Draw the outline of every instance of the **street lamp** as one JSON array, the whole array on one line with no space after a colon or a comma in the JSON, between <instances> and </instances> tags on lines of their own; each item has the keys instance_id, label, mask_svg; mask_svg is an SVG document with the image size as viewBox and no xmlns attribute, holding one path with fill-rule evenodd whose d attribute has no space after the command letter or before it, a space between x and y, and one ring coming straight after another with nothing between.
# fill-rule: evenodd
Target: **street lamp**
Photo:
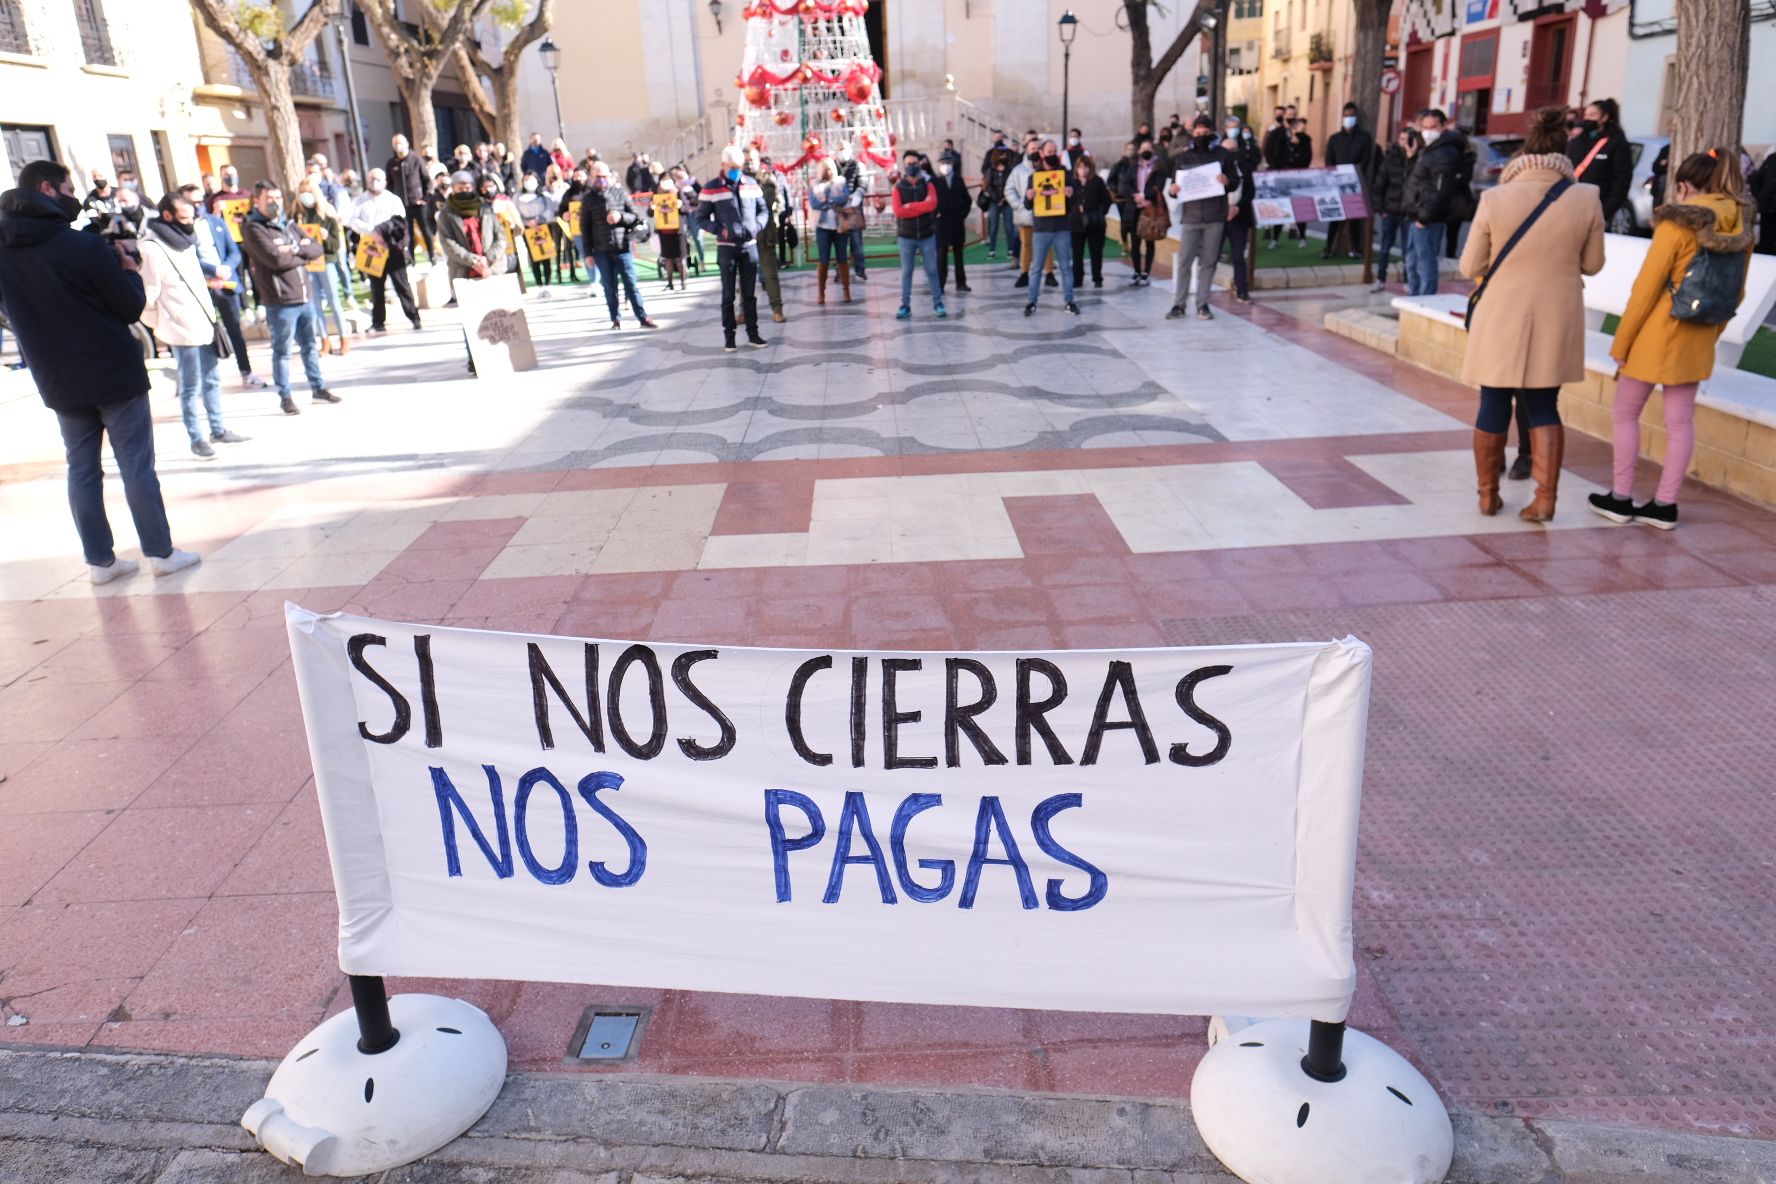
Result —
<instances>
[{"instance_id":1,"label":"street lamp","mask_svg":"<svg viewBox=\"0 0 1776 1184\"><path fill-rule=\"evenodd\" d=\"M565 140L565 132L562 114L557 75L560 61L560 49L553 41L551 36L546 35L539 47L539 56L545 68L550 74L557 124L558 138Z\"/></svg>"},{"instance_id":2,"label":"street lamp","mask_svg":"<svg viewBox=\"0 0 1776 1184\"><path fill-rule=\"evenodd\" d=\"M722 0L709 0L708 7L717 30L718 36L722 33L722 18L723 5Z\"/></svg>"},{"instance_id":3,"label":"street lamp","mask_svg":"<svg viewBox=\"0 0 1776 1184\"><path fill-rule=\"evenodd\" d=\"M1077 33L1078 19L1071 9L1066 9L1058 20L1058 31L1063 50L1063 97L1062 126L1059 130L1063 143L1070 132L1069 102L1070 98L1070 57L1071 45Z\"/></svg>"},{"instance_id":4,"label":"street lamp","mask_svg":"<svg viewBox=\"0 0 1776 1184\"><path fill-rule=\"evenodd\" d=\"M343 4L334 16L334 24L342 66L342 72L346 90L350 123L350 141L355 157L355 163L361 177L366 174L371 166L363 140L361 119L355 91L354 78L347 34L347 28L351 20L347 7Z\"/></svg>"}]
</instances>

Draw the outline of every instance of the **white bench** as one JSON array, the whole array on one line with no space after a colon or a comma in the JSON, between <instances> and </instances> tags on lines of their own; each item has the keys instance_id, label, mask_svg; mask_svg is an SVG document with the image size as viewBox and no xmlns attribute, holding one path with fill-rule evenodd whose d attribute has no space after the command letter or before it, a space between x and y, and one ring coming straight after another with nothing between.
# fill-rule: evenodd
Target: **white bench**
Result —
<instances>
[{"instance_id":1,"label":"white bench","mask_svg":"<svg viewBox=\"0 0 1776 1184\"><path fill-rule=\"evenodd\" d=\"M1691 470L1699 479L1768 504L1776 504L1776 379L1737 369L1745 349L1776 303L1776 257L1753 254L1747 279L1746 297L1720 337L1714 374L1703 383L1697 399L1697 458ZM1587 382L1568 384L1563 393L1563 413L1570 425L1608 439L1616 362L1610 355L1614 337L1601 331L1606 317L1622 315L1650 246L1649 239L1606 234L1605 267L1585 282ZM1394 298L1392 305L1402 316L1398 356L1457 379L1466 345L1466 295L1440 294L1431 296ZM1661 412L1657 397L1643 418L1643 453L1662 454Z\"/></svg>"}]
</instances>

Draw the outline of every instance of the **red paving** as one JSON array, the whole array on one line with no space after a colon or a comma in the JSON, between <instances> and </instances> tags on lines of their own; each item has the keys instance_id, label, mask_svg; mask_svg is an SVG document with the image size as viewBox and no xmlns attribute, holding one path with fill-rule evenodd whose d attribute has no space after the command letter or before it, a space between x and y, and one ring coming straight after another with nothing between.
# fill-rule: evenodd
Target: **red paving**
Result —
<instances>
[{"instance_id":1,"label":"red paving","mask_svg":"<svg viewBox=\"0 0 1776 1184\"><path fill-rule=\"evenodd\" d=\"M30 1024L0 1028L0 1040L62 1046L280 1056L320 1018L345 1006L332 954L335 909L282 624L282 602L443 624L727 644L987 649L1192 644L1360 635L1376 648L1377 664L1355 909L1359 984L1352 1021L1412 1055L1456 1106L1491 1112L1593 1119L1776 1137L1776 798L1771 795L1776 515L1695 490L1678 533L1603 529L1133 555L1094 497L1007 498L1023 559L480 580L522 519L435 523L368 584L307 589L0 603L0 1003ZM649 1008L638 1058L603 1070L1183 1097L1203 1046L1204 1020L852 1003L570 985L394 981L392 987L460 993L494 1015L518 1068L558 1069L586 1006ZM439 484L428 493L480 494L728 481L715 534L805 531L816 478L1257 460L1316 509L1398 502L1345 456L1463 447L1467 433L1456 432L1040 453L996 453L504 474ZM1277 330L1438 406L1466 393L1335 337ZM1568 466L1596 480L1608 466L1605 446L1579 437L1569 445Z\"/></svg>"}]
</instances>

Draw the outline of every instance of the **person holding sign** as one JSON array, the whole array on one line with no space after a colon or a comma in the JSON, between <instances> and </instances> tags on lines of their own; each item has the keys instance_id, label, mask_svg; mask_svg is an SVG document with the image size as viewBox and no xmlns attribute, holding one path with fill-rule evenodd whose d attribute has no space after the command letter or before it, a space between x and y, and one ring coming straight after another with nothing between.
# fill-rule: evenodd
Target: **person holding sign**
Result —
<instances>
[{"instance_id":1,"label":"person holding sign","mask_svg":"<svg viewBox=\"0 0 1776 1184\"><path fill-rule=\"evenodd\" d=\"M1039 264L1060 274L1065 310L1077 316L1080 311L1075 301L1070 220L1070 211L1076 203L1076 189L1070 182L1057 145L1048 139L1040 147L1040 168L1032 172L1030 183L1022 196L1031 217L1031 244L1032 266ZM1023 312L1026 317L1033 315L1040 295L1041 286L1032 286Z\"/></svg>"},{"instance_id":2,"label":"person holding sign","mask_svg":"<svg viewBox=\"0 0 1776 1184\"><path fill-rule=\"evenodd\" d=\"M1213 121L1205 114L1199 114L1193 123L1191 140L1174 161L1177 170L1165 193L1179 231L1179 247L1176 259L1176 297L1166 319L1183 318L1192 288L1187 268L1194 262L1197 317L1203 320L1214 319L1209 306L1213 277L1230 211L1227 194L1239 190L1238 171L1233 155L1216 141Z\"/></svg>"},{"instance_id":3,"label":"person holding sign","mask_svg":"<svg viewBox=\"0 0 1776 1184\"><path fill-rule=\"evenodd\" d=\"M477 175L468 169L460 169L451 175L449 195L438 216L437 241L447 262L449 278L453 287L459 281L472 281L504 274L506 259L506 238L490 201L486 203L477 191ZM476 373L465 325L464 341L469 373Z\"/></svg>"},{"instance_id":4,"label":"person holding sign","mask_svg":"<svg viewBox=\"0 0 1776 1184\"><path fill-rule=\"evenodd\" d=\"M914 260L921 260L934 303L934 316L942 318L947 316L938 275L936 245L938 192L925 174L921 153L910 150L904 154L902 174L892 193L892 205L897 225L897 233L901 262L901 302L896 316L900 320L909 320Z\"/></svg>"},{"instance_id":5,"label":"person holding sign","mask_svg":"<svg viewBox=\"0 0 1776 1184\"><path fill-rule=\"evenodd\" d=\"M685 248L683 228L684 214L676 182L668 177L654 193L651 202L655 228L659 242L659 268L667 289L672 291L674 274L678 277L678 286L681 291L689 285L685 262Z\"/></svg>"},{"instance_id":6,"label":"person holding sign","mask_svg":"<svg viewBox=\"0 0 1776 1184\"><path fill-rule=\"evenodd\" d=\"M392 283L403 312L416 332L422 327L407 274L411 229L407 220L407 203L388 187L383 169L373 167L366 176L366 190L354 205L350 218L350 226L360 237L360 257L379 248L383 266L375 271L359 266L370 278L372 301L371 334L384 334L386 309L385 290Z\"/></svg>"},{"instance_id":7,"label":"person holding sign","mask_svg":"<svg viewBox=\"0 0 1776 1184\"><path fill-rule=\"evenodd\" d=\"M547 286L553 277L554 261L557 253L551 224L553 209L548 198L540 192L540 177L526 170L521 184L522 189L515 199L515 206L522 225L522 231L531 265L532 281L540 286Z\"/></svg>"},{"instance_id":8,"label":"person holding sign","mask_svg":"<svg viewBox=\"0 0 1776 1184\"><path fill-rule=\"evenodd\" d=\"M323 329L322 349L327 352L330 344L324 333L326 312L330 311L336 336L330 352L341 354L349 352L341 311L333 261L345 248L344 228L338 213L321 191L318 174L310 173L297 186L297 206L294 212L297 229L320 243L323 249L322 259L309 262L311 300L317 325Z\"/></svg>"}]
</instances>

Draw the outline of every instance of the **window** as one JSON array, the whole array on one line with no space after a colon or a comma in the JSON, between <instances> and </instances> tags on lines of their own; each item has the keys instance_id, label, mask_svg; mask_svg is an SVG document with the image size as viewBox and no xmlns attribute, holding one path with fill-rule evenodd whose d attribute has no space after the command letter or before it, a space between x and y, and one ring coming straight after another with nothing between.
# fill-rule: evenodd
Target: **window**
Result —
<instances>
[{"instance_id":1,"label":"window","mask_svg":"<svg viewBox=\"0 0 1776 1184\"><path fill-rule=\"evenodd\" d=\"M113 175L114 179L124 171L134 173L139 181L140 177L133 137L126 134L114 134L107 137L111 155Z\"/></svg>"},{"instance_id":2,"label":"window","mask_svg":"<svg viewBox=\"0 0 1776 1184\"><path fill-rule=\"evenodd\" d=\"M102 10L100 0L74 0L74 9L86 62L90 65L115 66L119 63L109 38L108 29Z\"/></svg>"},{"instance_id":3,"label":"window","mask_svg":"<svg viewBox=\"0 0 1776 1184\"><path fill-rule=\"evenodd\" d=\"M19 0L0 0L0 52L28 55L31 49Z\"/></svg>"},{"instance_id":4,"label":"window","mask_svg":"<svg viewBox=\"0 0 1776 1184\"><path fill-rule=\"evenodd\" d=\"M162 186L162 193L173 192L175 184L173 175L169 167L169 162L171 155L166 131L157 130L150 133L154 149L156 162Z\"/></svg>"},{"instance_id":5,"label":"window","mask_svg":"<svg viewBox=\"0 0 1776 1184\"><path fill-rule=\"evenodd\" d=\"M354 2L351 7L351 23L352 39L354 43L360 46L368 46L370 42L367 20L361 8Z\"/></svg>"},{"instance_id":6,"label":"window","mask_svg":"<svg viewBox=\"0 0 1776 1184\"><path fill-rule=\"evenodd\" d=\"M1461 45L1460 74L1463 79L1484 78L1489 80L1494 76L1498 39L1495 35L1464 38Z\"/></svg>"},{"instance_id":7,"label":"window","mask_svg":"<svg viewBox=\"0 0 1776 1184\"><path fill-rule=\"evenodd\" d=\"M7 185L11 185L24 166L32 161L57 159L49 127L35 126L0 125L0 140L4 145Z\"/></svg>"}]
</instances>

